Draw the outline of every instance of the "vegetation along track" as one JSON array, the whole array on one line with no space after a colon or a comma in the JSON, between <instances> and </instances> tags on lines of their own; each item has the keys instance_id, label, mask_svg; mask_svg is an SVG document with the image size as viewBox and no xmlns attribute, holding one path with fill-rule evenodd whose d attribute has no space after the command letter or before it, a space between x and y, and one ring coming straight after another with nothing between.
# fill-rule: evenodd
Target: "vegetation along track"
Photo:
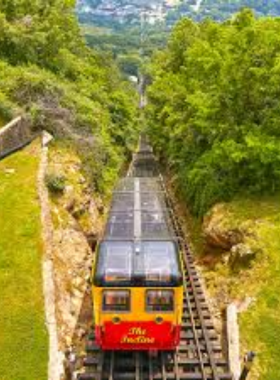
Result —
<instances>
[{"instance_id":1,"label":"vegetation along track","mask_svg":"<svg viewBox=\"0 0 280 380\"><path fill-rule=\"evenodd\" d=\"M139 352L128 351L101 351L95 343L94 330L89 334L86 349L87 355L84 361L84 372L78 376L78 380L165 380L169 379L180 380L186 379L193 380L232 380L228 366L228 362L224 359L218 336L215 331L200 281L199 276L194 265L194 260L184 236L182 228L175 214L173 203L167 192L162 176L158 175L160 180L174 229L184 260L184 310L180 340L180 343L175 352L159 352L152 354L143 351ZM136 167L132 165L129 171L133 171L133 176L149 176L149 168L151 177L155 175L154 167L148 168L142 166Z\"/></svg>"}]
</instances>

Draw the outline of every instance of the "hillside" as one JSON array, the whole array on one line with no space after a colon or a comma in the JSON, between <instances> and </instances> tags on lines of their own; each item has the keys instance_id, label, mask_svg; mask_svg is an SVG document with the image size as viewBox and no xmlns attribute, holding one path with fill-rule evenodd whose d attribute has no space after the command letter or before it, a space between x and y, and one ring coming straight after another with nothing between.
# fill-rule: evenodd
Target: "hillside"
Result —
<instances>
[{"instance_id":1,"label":"hillside","mask_svg":"<svg viewBox=\"0 0 280 380\"><path fill-rule=\"evenodd\" d=\"M230 1L220 0L154 0L150 1L118 0L79 0L76 7L77 14L89 46L113 55L117 60L122 71L129 75L138 75L139 70L143 66L142 63L148 61L155 50L164 48L171 30L176 23L183 17L191 18L196 21L201 21L207 18L222 21L230 18L243 7L251 7L256 16L275 16L280 15L280 6L278 1L271 1L261 0L257 2L250 0L234 0Z\"/></svg>"},{"instance_id":2,"label":"hillside","mask_svg":"<svg viewBox=\"0 0 280 380\"><path fill-rule=\"evenodd\" d=\"M215 224L217 230L222 229L224 233L239 231L242 237L240 243L223 252L219 259L215 249L208 249L208 256L212 251L212 267L209 271L209 256L201 259L208 263L208 269L205 277L212 294L220 301L235 300L241 311L239 318L241 334L242 355L252 349L257 353L258 359L255 364L250 378L256 380L273 380L278 378L280 371L280 367L278 359L280 351L279 337L280 329L279 317L280 309L280 300L279 293L280 279L279 275L280 261L279 251L280 247L279 198L279 192L273 196L266 195L262 196L239 196L227 204L216 206L208 216Z\"/></svg>"},{"instance_id":3,"label":"hillside","mask_svg":"<svg viewBox=\"0 0 280 380\"><path fill-rule=\"evenodd\" d=\"M271 15L273 16L280 15L280 3L276 0L271 1L261 0L257 2L252 0L234 0L230 1L222 0L156 0L148 1L144 0L140 1L128 0L79 0L77 7L79 18L82 23L94 23L100 26L114 27L118 29L140 24L144 18L147 24L159 24L163 23L170 27L183 16L199 20L209 17L216 20L223 20L228 18L243 7L250 7L260 16Z\"/></svg>"},{"instance_id":4,"label":"hillside","mask_svg":"<svg viewBox=\"0 0 280 380\"><path fill-rule=\"evenodd\" d=\"M124 81L113 60L107 56L105 64L103 56L86 47L74 11L74 1L49 1L42 6L37 2L31 6L29 1L15 1L12 6L5 2L0 4L0 119L8 120L13 116L20 113L27 113L34 127L38 129L44 128L58 137L70 139L76 146L84 164L84 169L91 178L92 185L96 188L103 189L112 184L133 140L135 128L136 105L137 99L135 91L129 83ZM115 168L107 170L108 164ZM90 152L94 150L95 158Z\"/></svg>"}]
</instances>

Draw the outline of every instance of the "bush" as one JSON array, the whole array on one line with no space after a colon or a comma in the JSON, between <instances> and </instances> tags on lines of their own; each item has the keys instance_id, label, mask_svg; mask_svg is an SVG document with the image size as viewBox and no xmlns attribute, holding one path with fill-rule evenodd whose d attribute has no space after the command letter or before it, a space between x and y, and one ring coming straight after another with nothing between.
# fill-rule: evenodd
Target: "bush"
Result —
<instances>
[{"instance_id":1,"label":"bush","mask_svg":"<svg viewBox=\"0 0 280 380\"><path fill-rule=\"evenodd\" d=\"M56 194L61 194L64 192L65 188L66 179L65 176L54 173L50 173L46 175L45 182L47 187L51 193Z\"/></svg>"},{"instance_id":2,"label":"bush","mask_svg":"<svg viewBox=\"0 0 280 380\"><path fill-rule=\"evenodd\" d=\"M12 103L8 100L6 96L0 92L0 125L2 120L2 123L7 122L12 119L15 113L15 107L13 107Z\"/></svg>"}]
</instances>

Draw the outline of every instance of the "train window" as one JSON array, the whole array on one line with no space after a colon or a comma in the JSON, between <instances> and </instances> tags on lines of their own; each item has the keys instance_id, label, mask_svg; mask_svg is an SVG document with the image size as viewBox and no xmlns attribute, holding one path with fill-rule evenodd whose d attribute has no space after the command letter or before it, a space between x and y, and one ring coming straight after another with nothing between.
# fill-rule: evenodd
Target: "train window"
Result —
<instances>
[{"instance_id":1,"label":"train window","mask_svg":"<svg viewBox=\"0 0 280 380\"><path fill-rule=\"evenodd\" d=\"M130 294L129 290L105 290L107 291L103 291L103 311L107 311L120 312L129 311L130 309Z\"/></svg>"},{"instance_id":2,"label":"train window","mask_svg":"<svg viewBox=\"0 0 280 380\"><path fill-rule=\"evenodd\" d=\"M148 312L161 311L173 311L174 309L174 294L173 290L148 290L146 293L146 309Z\"/></svg>"},{"instance_id":3,"label":"train window","mask_svg":"<svg viewBox=\"0 0 280 380\"><path fill-rule=\"evenodd\" d=\"M179 262L177 253L176 248L174 244L169 242L144 242L143 246L145 261L145 272L147 281L157 283L155 282L159 282L170 283L172 276L179 278L180 274Z\"/></svg>"},{"instance_id":4,"label":"train window","mask_svg":"<svg viewBox=\"0 0 280 380\"><path fill-rule=\"evenodd\" d=\"M107 242L102 242L99 247L98 253L96 270L95 277L95 283L99 286L103 286L107 284L111 284L126 283L130 281L132 273L132 261L133 247L132 243L128 242L109 241Z\"/></svg>"}]
</instances>

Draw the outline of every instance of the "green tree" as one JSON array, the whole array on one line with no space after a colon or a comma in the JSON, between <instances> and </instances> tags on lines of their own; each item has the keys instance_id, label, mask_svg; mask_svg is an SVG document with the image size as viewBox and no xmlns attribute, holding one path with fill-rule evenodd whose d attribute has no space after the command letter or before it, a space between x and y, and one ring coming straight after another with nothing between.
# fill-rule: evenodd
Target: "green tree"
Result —
<instances>
[{"instance_id":1,"label":"green tree","mask_svg":"<svg viewBox=\"0 0 280 380\"><path fill-rule=\"evenodd\" d=\"M87 47L75 15L75 0L0 0L0 82L1 94L0 119L8 119L14 111L26 112L32 120L35 128L47 129L58 137L70 140L75 145L83 160L85 170L91 178L93 186L100 191L109 191L116 178L122 164L137 136L135 125L137 119L136 92L130 83L125 81L111 55L97 52Z\"/></svg>"},{"instance_id":2,"label":"green tree","mask_svg":"<svg viewBox=\"0 0 280 380\"><path fill-rule=\"evenodd\" d=\"M164 154L178 179L181 189L196 213L201 215L215 202L229 199L239 191L268 192L278 190L280 183L280 152L278 120L280 109L278 100L279 94L279 72L280 24L278 19L256 19L251 10L245 9L231 20L222 24L207 20L200 24L195 24L189 20L183 20L175 27L167 49L154 58L151 70L154 80L149 92L150 104L147 111L150 122L150 130L158 150Z\"/></svg>"}]
</instances>

